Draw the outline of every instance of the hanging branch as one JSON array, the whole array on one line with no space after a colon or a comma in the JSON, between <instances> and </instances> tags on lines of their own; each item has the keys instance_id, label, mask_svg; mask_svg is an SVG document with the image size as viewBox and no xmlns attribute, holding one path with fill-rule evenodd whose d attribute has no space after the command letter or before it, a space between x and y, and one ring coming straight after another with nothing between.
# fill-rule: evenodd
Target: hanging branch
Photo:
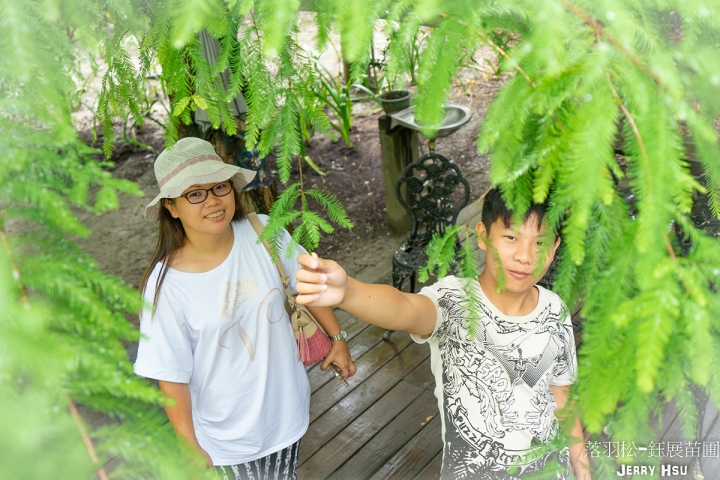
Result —
<instances>
[{"instance_id":1,"label":"hanging branch","mask_svg":"<svg viewBox=\"0 0 720 480\"><path fill-rule=\"evenodd\" d=\"M79 429L86 446L89 455L91 459L96 465L99 464L99 459L96 453L92 440L86 430L83 420L78 411L72 399L66 395L66 399L68 402L70 412ZM104 467L100 466L97 471L98 477L102 480L110 480L104 469Z\"/></svg>"},{"instance_id":2,"label":"hanging branch","mask_svg":"<svg viewBox=\"0 0 720 480\"><path fill-rule=\"evenodd\" d=\"M305 193L303 177L302 164L302 158L298 156L299 176L300 192L302 200L301 201L301 211L303 215L305 212L305 204L306 202L305 197Z\"/></svg>"},{"instance_id":3,"label":"hanging branch","mask_svg":"<svg viewBox=\"0 0 720 480\"><path fill-rule=\"evenodd\" d=\"M89 456L95 465L99 465L99 458L96 453L92 440L87 432L82 419L73 401L69 396L65 395L71 415L76 424L87 449ZM0 241L7 253L10 260L12 275L21 293L21 302L24 308L28 309L30 305L27 289L20 280L20 272L12 258L12 252L3 226L0 230ZM102 480L110 480L103 466L99 466L97 470L98 477Z\"/></svg>"},{"instance_id":4,"label":"hanging branch","mask_svg":"<svg viewBox=\"0 0 720 480\"><path fill-rule=\"evenodd\" d=\"M511 58L501 47L497 45L491 40L481 33L479 31L478 35L482 40L486 42L491 46L501 55L507 59L511 61ZM520 66L516 64L513 68L518 71L532 87L534 89L538 88L532 79Z\"/></svg>"},{"instance_id":5,"label":"hanging branch","mask_svg":"<svg viewBox=\"0 0 720 480\"><path fill-rule=\"evenodd\" d=\"M648 184L651 194L654 194L652 180L652 175L646 150L641 135L632 115L624 104L621 98L615 89L608 72L605 72L611 91L616 99L620 108L630 125L641 151L641 157L645 166L647 174L650 180ZM669 254L673 261L677 262L677 259L666 233L663 232L662 237Z\"/></svg>"},{"instance_id":6,"label":"hanging branch","mask_svg":"<svg viewBox=\"0 0 720 480\"><path fill-rule=\"evenodd\" d=\"M24 307L27 308L29 307L29 302L27 290L25 286L20 282L20 273L15 263L11 260L12 275L21 293L21 301ZM7 237L5 230L4 231L4 224L1 230L0 228L0 241L5 249L7 253L9 258L12 258L10 246Z\"/></svg>"},{"instance_id":7,"label":"hanging branch","mask_svg":"<svg viewBox=\"0 0 720 480\"><path fill-rule=\"evenodd\" d=\"M660 86L666 88L664 82L653 72L651 68L636 55L626 49L622 43L612 35L608 33L604 26L590 15L575 5L567 1L563 3L568 9L575 14L584 22L595 30L598 37L604 37L630 60L635 65L642 70Z\"/></svg>"}]
</instances>

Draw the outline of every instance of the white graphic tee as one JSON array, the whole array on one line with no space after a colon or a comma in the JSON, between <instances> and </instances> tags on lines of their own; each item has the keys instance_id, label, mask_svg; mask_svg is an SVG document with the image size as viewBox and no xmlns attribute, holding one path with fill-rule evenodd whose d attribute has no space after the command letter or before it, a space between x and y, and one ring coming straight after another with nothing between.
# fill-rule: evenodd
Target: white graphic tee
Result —
<instances>
[{"instance_id":1,"label":"white graphic tee","mask_svg":"<svg viewBox=\"0 0 720 480\"><path fill-rule=\"evenodd\" d=\"M231 223L234 233L234 243L230 253L223 263L211 271L200 273L187 273L170 268L163 282L154 317L149 309L142 311L140 327L142 336L134 369L137 375L165 381L190 384L193 423L198 443L211 457L215 465L232 465L248 462L278 451L301 439L308 426L310 387L305 368L298 358L297 346L284 305L284 289L278 272L264 246L257 243L257 236L248 220ZM304 251L300 246L292 258L286 258L284 252L290 236L285 232L283 250L280 255L294 291L296 283L295 272L300 268L295 256ZM144 297L147 303L152 304L159 264L150 277ZM261 214L261 222L266 223L268 218Z\"/></svg>"},{"instance_id":2,"label":"white graphic tee","mask_svg":"<svg viewBox=\"0 0 720 480\"><path fill-rule=\"evenodd\" d=\"M539 298L537 306L530 314L522 316L508 316L501 313L486 297L476 279L469 280L450 276L420 291L436 304L437 316L435 329L429 338L412 336L417 343L427 342L431 348L431 366L436 382L435 393L442 419L444 450L441 474L443 479L507 479L540 470L549 462L561 465L563 471L558 478L569 478L569 457L567 447L560 451L547 451L547 445L558 433L558 423L554 415L555 405L550 387L571 385L576 377L577 364L573 334L569 316L561 299L555 293L538 286ZM467 309L463 307L467 288L472 288L480 302L476 306L480 314L474 339L470 337L467 321ZM514 465L515 473L508 473Z\"/></svg>"}]
</instances>

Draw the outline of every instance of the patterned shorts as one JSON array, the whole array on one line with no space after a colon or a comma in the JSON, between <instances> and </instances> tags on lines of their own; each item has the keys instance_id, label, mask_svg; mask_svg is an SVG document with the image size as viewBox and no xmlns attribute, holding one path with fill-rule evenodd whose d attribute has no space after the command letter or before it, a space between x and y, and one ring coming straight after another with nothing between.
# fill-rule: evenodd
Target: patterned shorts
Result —
<instances>
[{"instance_id":1,"label":"patterned shorts","mask_svg":"<svg viewBox=\"0 0 720 480\"><path fill-rule=\"evenodd\" d=\"M250 462L229 466L218 466L214 467L215 473L217 478L223 480L295 480L299 446L300 440L294 444L289 446L284 449L261 458Z\"/></svg>"}]
</instances>

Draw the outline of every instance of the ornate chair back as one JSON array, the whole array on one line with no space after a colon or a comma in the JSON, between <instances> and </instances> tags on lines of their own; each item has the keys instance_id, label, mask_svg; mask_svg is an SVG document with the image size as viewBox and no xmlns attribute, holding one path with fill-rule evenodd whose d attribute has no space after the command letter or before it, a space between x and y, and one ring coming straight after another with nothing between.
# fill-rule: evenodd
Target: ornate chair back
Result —
<instances>
[{"instance_id":1,"label":"ornate chair back","mask_svg":"<svg viewBox=\"0 0 720 480\"><path fill-rule=\"evenodd\" d=\"M470 191L469 183L462 175L459 168L444 156L431 152L406 167L401 177L396 183L396 193L399 201L408 212L412 222L407 241L394 252L392 274L393 286L401 290L406 279L410 279L410 291L414 293L418 270L428 262L424 250L435 233L443 234L447 227L455 223L459 213L468 202ZM403 186L407 188L403 195ZM386 335L393 333L389 330Z\"/></svg>"},{"instance_id":2,"label":"ornate chair back","mask_svg":"<svg viewBox=\"0 0 720 480\"><path fill-rule=\"evenodd\" d=\"M398 200L410 215L411 223L411 229L407 243L416 246L426 246L435 233L443 234L447 226L454 225L459 213L468 202L470 193L470 186L458 167L444 156L436 153L429 153L406 167L401 177L396 183L395 189ZM401 194L403 185L407 191L406 195Z\"/></svg>"}]
</instances>

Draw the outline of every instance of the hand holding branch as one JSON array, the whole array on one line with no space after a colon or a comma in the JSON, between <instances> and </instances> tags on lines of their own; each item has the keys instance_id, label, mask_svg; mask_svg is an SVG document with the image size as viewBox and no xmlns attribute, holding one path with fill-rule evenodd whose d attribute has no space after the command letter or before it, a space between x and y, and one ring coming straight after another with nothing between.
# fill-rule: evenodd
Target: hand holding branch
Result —
<instances>
[{"instance_id":1,"label":"hand holding branch","mask_svg":"<svg viewBox=\"0 0 720 480\"><path fill-rule=\"evenodd\" d=\"M303 268L295 273L298 281L296 288L298 292L297 303L312 306L334 306L339 305L343 302L348 281L348 277L344 269L334 261L322 259L312 252L312 255L304 254L299 255L298 261Z\"/></svg>"}]
</instances>

